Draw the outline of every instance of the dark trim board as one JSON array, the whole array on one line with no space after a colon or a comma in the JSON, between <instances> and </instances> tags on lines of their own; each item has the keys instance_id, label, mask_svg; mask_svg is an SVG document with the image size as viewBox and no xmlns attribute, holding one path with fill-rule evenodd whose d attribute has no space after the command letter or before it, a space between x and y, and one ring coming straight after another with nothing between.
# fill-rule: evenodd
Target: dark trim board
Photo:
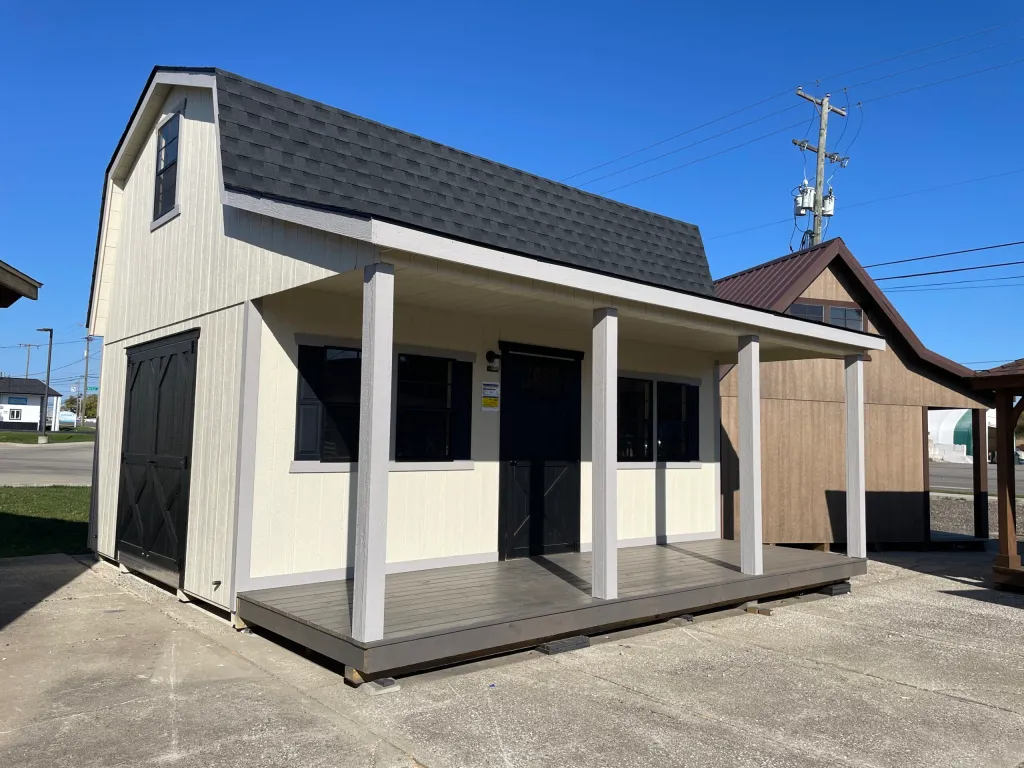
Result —
<instances>
[{"instance_id":1,"label":"dark trim board","mask_svg":"<svg viewBox=\"0 0 1024 768\"><path fill-rule=\"evenodd\" d=\"M532 647L545 641L573 635L597 633L657 621L676 615L816 588L848 580L867 571L866 560L829 553L774 547L765 547L766 574L746 577L737 570L739 551L736 541L711 541L632 548L620 570L620 599L606 601L591 598L583 575L589 573L589 553L569 553L542 558L489 563L388 576L385 638L374 643L360 644L345 633L352 584L342 581L239 593L236 606L240 618L369 675L424 669L467 659ZM481 606L474 615L465 608L475 600Z\"/></svg>"}]
</instances>

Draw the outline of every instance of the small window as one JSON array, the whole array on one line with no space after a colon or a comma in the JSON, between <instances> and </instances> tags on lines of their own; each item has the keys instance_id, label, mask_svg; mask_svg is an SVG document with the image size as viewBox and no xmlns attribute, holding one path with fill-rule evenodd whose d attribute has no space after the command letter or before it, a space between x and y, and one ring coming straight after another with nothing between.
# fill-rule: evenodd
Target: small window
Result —
<instances>
[{"instance_id":1,"label":"small window","mask_svg":"<svg viewBox=\"0 0 1024 768\"><path fill-rule=\"evenodd\" d=\"M674 382L658 381L657 386L657 447L656 460L662 462L690 462L699 460L699 387Z\"/></svg>"},{"instance_id":2,"label":"small window","mask_svg":"<svg viewBox=\"0 0 1024 768\"><path fill-rule=\"evenodd\" d=\"M298 365L299 378L296 429L295 459L331 462L353 462L358 460L359 402L361 371L361 352L356 349L329 347L299 346Z\"/></svg>"},{"instance_id":3,"label":"small window","mask_svg":"<svg viewBox=\"0 0 1024 768\"><path fill-rule=\"evenodd\" d=\"M9 412L9 421L18 421L22 420L22 409L11 409Z\"/></svg>"},{"instance_id":4,"label":"small window","mask_svg":"<svg viewBox=\"0 0 1024 768\"><path fill-rule=\"evenodd\" d=\"M395 461L449 461L470 459L470 446L472 395L472 363L447 358L407 354L399 354L396 373L397 394L395 414Z\"/></svg>"},{"instance_id":5,"label":"small window","mask_svg":"<svg viewBox=\"0 0 1024 768\"><path fill-rule=\"evenodd\" d=\"M161 125L158 131L154 204L153 220L157 220L173 210L176 203L176 185L179 129L180 113L177 113Z\"/></svg>"},{"instance_id":6,"label":"small window","mask_svg":"<svg viewBox=\"0 0 1024 768\"><path fill-rule=\"evenodd\" d=\"M863 330L863 318L862 311L857 308L852 308L832 306L829 313L829 323L833 325L859 331Z\"/></svg>"},{"instance_id":7,"label":"small window","mask_svg":"<svg viewBox=\"0 0 1024 768\"><path fill-rule=\"evenodd\" d=\"M654 460L653 427L653 381L621 377L618 380L618 420L617 424L618 438L617 459L621 462L649 462Z\"/></svg>"},{"instance_id":8,"label":"small window","mask_svg":"<svg viewBox=\"0 0 1024 768\"><path fill-rule=\"evenodd\" d=\"M824 322L824 306L819 304L815 304L795 303L789 307L786 314L803 319L816 321L820 322Z\"/></svg>"}]
</instances>

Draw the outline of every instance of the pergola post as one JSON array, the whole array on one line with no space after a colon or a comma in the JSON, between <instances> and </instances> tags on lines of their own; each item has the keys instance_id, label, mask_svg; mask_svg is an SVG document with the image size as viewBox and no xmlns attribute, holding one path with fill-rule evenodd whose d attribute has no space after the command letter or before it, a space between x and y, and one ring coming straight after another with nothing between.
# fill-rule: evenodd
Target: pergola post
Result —
<instances>
[{"instance_id":1,"label":"pergola post","mask_svg":"<svg viewBox=\"0 0 1024 768\"><path fill-rule=\"evenodd\" d=\"M1021 569L1021 562L1016 539L1014 467L1014 447L1013 436L1015 423L1013 419L1013 395L1009 389L996 390L997 450L997 472L996 491L998 502L998 553L995 560L995 565L1002 568Z\"/></svg>"},{"instance_id":2,"label":"pergola post","mask_svg":"<svg viewBox=\"0 0 1024 768\"><path fill-rule=\"evenodd\" d=\"M602 308L594 311L593 324L591 375L592 461L592 594L594 598L617 599L617 435L618 325L617 309Z\"/></svg>"},{"instance_id":3,"label":"pergola post","mask_svg":"<svg viewBox=\"0 0 1024 768\"><path fill-rule=\"evenodd\" d=\"M738 352L739 468L741 573L751 575L761 575L763 571L762 502L761 468L760 367L759 336L740 336Z\"/></svg>"},{"instance_id":4,"label":"pergola post","mask_svg":"<svg viewBox=\"0 0 1024 768\"><path fill-rule=\"evenodd\" d=\"M866 528L865 441L863 355L849 355L845 359L846 462L847 555L862 558L867 556Z\"/></svg>"},{"instance_id":5,"label":"pergola post","mask_svg":"<svg viewBox=\"0 0 1024 768\"><path fill-rule=\"evenodd\" d=\"M383 639L384 623L385 579L392 377L394 294L394 267L388 264L376 263L364 268L359 438L355 538L355 563L353 581L352 637L361 643Z\"/></svg>"},{"instance_id":6,"label":"pergola post","mask_svg":"<svg viewBox=\"0 0 1024 768\"><path fill-rule=\"evenodd\" d=\"M978 538L989 539L988 466L988 429L985 409L972 409L972 443L973 465L974 515L974 536Z\"/></svg>"}]
</instances>

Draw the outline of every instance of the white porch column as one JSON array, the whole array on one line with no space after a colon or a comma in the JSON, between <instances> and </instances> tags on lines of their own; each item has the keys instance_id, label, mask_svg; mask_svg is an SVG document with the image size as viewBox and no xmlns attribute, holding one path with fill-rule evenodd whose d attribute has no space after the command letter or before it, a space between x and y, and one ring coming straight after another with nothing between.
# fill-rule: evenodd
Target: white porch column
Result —
<instances>
[{"instance_id":1,"label":"white porch column","mask_svg":"<svg viewBox=\"0 0 1024 768\"><path fill-rule=\"evenodd\" d=\"M852 355L845 358L846 465L847 554L851 557L866 557L866 504L865 471L864 404L863 355Z\"/></svg>"},{"instance_id":2,"label":"white porch column","mask_svg":"<svg viewBox=\"0 0 1024 768\"><path fill-rule=\"evenodd\" d=\"M741 573L760 576L763 572L762 497L761 472L760 361L758 336L745 336L739 338L738 363L739 457L740 525Z\"/></svg>"},{"instance_id":3,"label":"white porch column","mask_svg":"<svg viewBox=\"0 0 1024 768\"><path fill-rule=\"evenodd\" d=\"M359 441L355 543L355 563L353 583L352 635L357 641L368 642L382 639L384 627L386 543L393 345L394 269L391 264L375 263L364 268Z\"/></svg>"},{"instance_id":4,"label":"white porch column","mask_svg":"<svg viewBox=\"0 0 1024 768\"><path fill-rule=\"evenodd\" d=\"M592 466L592 594L594 598L617 599L617 435L618 323L617 310L612 307L594 310L591 366Z\"/></svg>"}]
</instances>

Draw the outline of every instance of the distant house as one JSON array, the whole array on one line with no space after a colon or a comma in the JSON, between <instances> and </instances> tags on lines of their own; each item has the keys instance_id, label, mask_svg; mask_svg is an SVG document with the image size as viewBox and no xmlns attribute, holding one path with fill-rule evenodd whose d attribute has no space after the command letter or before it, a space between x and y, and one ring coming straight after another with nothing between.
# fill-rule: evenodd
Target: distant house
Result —
<instances>
[{"instance_id":1,"label":"distant house","mask_svg":"<svg viewBox=\"0 0 1024 768\"><path fill-rule=\"evenodd\" d=\"M51 389L47 390L45 383L36 379L4 377L0 379L0 430L39 430L40 413L52 413L53 409L52 404L48 410L44 408L46 396L53 398L59 412L61 393Z\"/></svg>"},{"instance_id":2,"label":"distant house","mask_svg":"<svg viewBox=\"0 0 1024 768\"><path fill-rule=\"evenodd\" d=\"M38 290L42 284L4 262L0 261L0 308L7 308L20 298L27 298L35 301L38 297Z\"/></svg>"},{"instance_id":3,"label":"distant house","mask_svg":"<svg viewBox=\"0 0 1024 768\"><path fill-rule=\"evenodd\" d=\"M853 544L849 557L762 546L758 494L748 496L740 542L720 539L717 364L736 364L748 385L738 399L750 441L744 466L751 487L760 483L759 398L755 397L761 359L839 358L856 370L886 343L876 336L716 300L698 227L584 192L221 70L158 67L149 80L106 172L88 329L104 339L92 544L101 555L232 613L236 623L255 623L367 673L424 665L781 592L834 584L866 570L864 549ZM849 495L854 536L862 539L863 497ZM856 434L860 388L848 395ZM849 466L859 467L863 452L852 442Z\"/></svg>"},{"instance_id":4,"label":"distant house","mask_svg":"<svg viewBox=\"0 0 1024 768\"><path fill-rule=\"evenodd\" d=\"M982 444L966 452L982 470L976 473L976 534L988 538L985 410L992 404L990 396L970 388L974 372L926 348L841 239L837 238L718 280L714 285L719 298L824 324L882 335L888 345L885 350L871 353L864 366L866 445L867 532L869 543L922 543L930 540L928 409L971 409L973 421L982 427L970 431ZM821 359L764 363L761 389L764 469L763 508L765 542L828 544L846 541L845 502L846 480L843 363ZM739 437L736 402L738 372L732 370L722 380L724 526L727 534L739 530L735 521L740 495L736 453Z\"/></svg>"}]
</instances>

